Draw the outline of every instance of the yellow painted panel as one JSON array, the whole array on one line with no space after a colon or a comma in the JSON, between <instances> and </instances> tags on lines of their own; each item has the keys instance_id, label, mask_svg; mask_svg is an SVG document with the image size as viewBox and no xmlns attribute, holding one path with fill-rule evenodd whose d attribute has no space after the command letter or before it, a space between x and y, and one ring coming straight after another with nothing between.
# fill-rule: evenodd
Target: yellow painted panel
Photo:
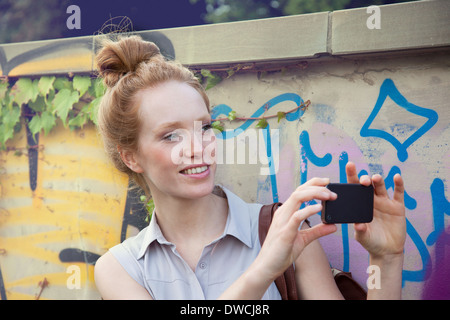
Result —
<instances>
[{"instance_id":1,"label":"yellow painted panel","mask_svg":"<svg viewBox=\"0 0 450 320\"><path fill-rule=\"evenodd\" d=\"M21 64L14 68L9 72L8 76L18 76L34 74L44 74L63 71L68 72L78 72L83 71L88 72L92 71L92 67L93 55L89 50L84 53L82 53L63 55L46 59L29 61Z\"/></svg>"},{"instance_id":2,"label":"yellow painted panel","mask_svg":"<svg viewBox=\"0 0 450 320\"><path fill-rule=\"evenodd\" d=\"M0 266L7 299L34 299L40 289L39 282L46 278L50 285L43 289L40 299L64 299L99 298L93 278L93 265L86 264L82 261L62 261L60 255L65 249L78 250L81 254L101 255L120 241L123 218L127 194L128 178L113 168L106 157L94 126L87 125L83 130L68 130L61 125L53 130L48 136L40 135L37 166L36 189L31 191L30 184L29 159L25 151L20 157L11 152L0 152ZM70 266L79 266L81 281L80 288L71 289L66 285L71 274L66 272ZM11 147L22 148L26 147L26 134L21 133L7 145Z\"/></svg>"}]
</instances>

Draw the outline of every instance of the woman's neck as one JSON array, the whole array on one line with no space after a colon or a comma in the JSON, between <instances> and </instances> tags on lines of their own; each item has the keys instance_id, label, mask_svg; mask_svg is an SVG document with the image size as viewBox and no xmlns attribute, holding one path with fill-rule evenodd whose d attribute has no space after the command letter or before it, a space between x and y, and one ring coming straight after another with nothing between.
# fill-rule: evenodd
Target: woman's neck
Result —
<instances>
[{"instance_id":1,"label":"woman's neck","mask_svg":"<svg viewBox=\"0 0 450 320\"><path fill-rule=\"evenodd\" d=\"M178 198L169 195L156 193L154 196L155 210L159 226L165 237L169 241L176 244L189 242L193 243L198 242L210 242L222 234L224 230L228 213L228 204L226 199L211 193L203 197L195 199Z\"/></svg>"}]
</instances>

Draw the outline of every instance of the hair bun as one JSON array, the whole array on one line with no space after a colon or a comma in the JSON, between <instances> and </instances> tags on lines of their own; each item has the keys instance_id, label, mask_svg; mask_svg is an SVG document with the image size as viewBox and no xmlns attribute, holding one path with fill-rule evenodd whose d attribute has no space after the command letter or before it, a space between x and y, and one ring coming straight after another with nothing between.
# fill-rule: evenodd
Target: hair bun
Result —
<instances>
[{"instance_id":1,"label":"hair bun","mask_svg":"<svg viewBox=\"0 0 450 320\"><path fill-rule=\"evenodd\" d=\"M130 72L136 71L139 65L150 60L156 56L162 56L158 47L152 42L142 40L139 36L131 36L129 37L123 38L118 41L106 40L103 45L103 47L98 53L96 58L97 70L99 72L99 76L103 78L106 86L112 87L119 81L121 77Z\"/></svg>"}]
</instances>

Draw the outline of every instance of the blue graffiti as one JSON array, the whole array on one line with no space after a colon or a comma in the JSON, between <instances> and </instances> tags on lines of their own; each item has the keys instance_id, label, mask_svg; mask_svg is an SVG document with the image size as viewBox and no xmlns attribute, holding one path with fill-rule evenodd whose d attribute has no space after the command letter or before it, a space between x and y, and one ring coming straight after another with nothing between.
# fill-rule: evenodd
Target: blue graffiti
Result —
<instances>
[{"instance_id":1,"label":"blue graffiti","mask_svg":"<svg viewBox=\"0 0 450 320\"><path fill-rule=\"evenodd\" d=\"M304 102L302 98L298 95L294 93L284 93L273 98L268 101L255 111L249 118L256 118L261 116L268 110L280 103L287 101L292 101L298 106L302 105ZM252 125L256 120L251 119L245 121L242 125L237 128L233 130L225 130L217 137L224 139L234 138ZM217 119L221 115L228 115L232 110L232 108L225 104L219 104L212 109L211 114L212 119ZM300 108L295 111L286 115L286 121L292 121L297 120L304 114L305 110Z\"/></svg>"},{"instance_id":2,"label":"blue graffiti","mask_svg":"<svg viewBox=\"0 0 450 320\"><path fill-rule=\"evenodd\" d=\"M269 169L272 189L273 199L274 203L279 201L278 197L278 193L276 181L276 177L275 168L272 150L271 144L270 131L270 127L268 124L267 127L263 129L263 135L266 147L266 154L269 161Z\"/></svg>"},{"instance_id":3,"label":"blue graffiti","mask_svg":"<svg viewBox=\"0 0 450 320\"><path fill-rule=\"evenodd\" d=\"M331 162L332 156L329 152L322 157L316 156L311 147L309 137L309 133L303 130L299 137L299 141L301 146L302 146L301 151L301 159L304 164L304 170L301 171L301 185L307 181L307 159L310 159L316 166L323 167L328 166Z\"/></svg>"},{"instance_id":4,"label":"blue graffiti","mask_svg":"<svg viewBox=\"0 0 450 320\"><path fill-rule=\"evenodd\" d=\"M430 189L432 195L433 211L433 216L435 223L435 231L431 232L427 241L427 245L432 245L444 229L444 213L449 214L450 210L449 202L445 199L444 190L444 185L441 179L435 179ZM418 282L426 280L426 267L430 260L430 256L427 247L417 231L408 218L406 218L407 228L407 233L419 252L423 268L415 271L403 270L403 284L407 281L411 281ZM328 152L324 157L319 157L312 151L307 131L303 131L300 135L302 157L300 166L303 166L304 170L301 174L302 180L306 182L308 178L307 175L308 162L319 167L324 167L331 163L332 157ZM342 228L343 260L343 264L342 269L348 273L350 265L350 257L348 225L343 223ZM340 183L347 183L346 177L345 167L349 160L347 152L343 151L339 157L339 179ZM386 189L393 189L394 185L394 177L397 173L401 174L400 170L397 166L393 166L385 178L385 183ZM410 210L415 210L418 202L405 191L404 197L405 203L405 207ZM363 175L368 174L366 170L361 170L358 174L359 177ZM436 253L438 257L444 253Z\"/></svg>"},{"instance_id":5,"label":"blue graffiti","mask_svg":"<svg viewBox=\"0 0 450 320\"><path fill-rule=\"evenodd\" d=\"M349 271L350 261L350 247L348 230L348 224L342 224L341 227L343 250L344 261L343 264L343 270L347 272ZM348 155L345 151L340 154L339 159L339 183L347 183L347 177L345 169L346 165L348 162Z\"/></svg>"},{"instance_id":6,"label":"blue graffiti","mask_svg":"<svg viewBox=\"0 0 450 320\"><path fill-rule=\"evenodd\" d=\"M434 126L438 119L438 114L433 110L420 107L408 102L404 96L400 93L391 79L386 79L380 87L380 93L373 110L359 132L362 137L379 137L391 143L397 149L397 158L404 163L408 157L407 148ZM450 215L450 203L445 197L445 186L443 180L436 178L431 185L430 190L432 201L432 212L434 224L434 230L428 236L425 243L411 222L406 217L407 229L407 234L417 249L419 253L423 268L419 270L403 270L403 286L406 281L419 282L427 279L426 268L431 266L431 260L427 245L432 246L444 233L446 241L445 245L450 244L450 235L445 235L445 215ZM397 105L414 114L427 118L427 122L410 136L402 143L394 136L382 130L369 128L378 114L387 97L391 98ZM326 167L331 165L333 158L332 154L317 155L313 150L308 131L303 130L298 137L300 148L300 184L305 183L308 179L309 164L319 167ZM299 95L292 93L286 93L272 99L255 111L251 117L259 117L267 110L284 101L292 101L299 106L304 102ZM343 261L342 270L350 272L350 243L348 225L342 224ZM338 164L339 180L342 184L347 182L345 167L349 160L348 153L343 149L339 155ZM238 128L234 130L227 130L219 134L218 138L227 139L235 137L247 129L256 120L247 120ZM389 170L384 179L387 189L393 189L394 185L393 176L401 172L400 168L394 165ZM266 155L272 165L273 159L269 130L269 126L264 129L263 133L266 149ZM277 179L275 172L272 169L269 176L273 201L278 202ZM213 119L221 115L227 115L232 109L224 103L215 107L212 111ZM409 210L415 210L418 202L405 190L405 207ZM286 120L293 121L298 119L303 115L304 110L299 109L295 112L287 115ZM382 167L377 164L368 163L369 168L373 171L382 174ZM436 250L436 260L444 255L445 246ZM368 175L367 170L360 170L357 176ZM332 110L332 108L324 105L320 105L323 110ZM324 123L331 123L329 116ZM314 199L309 203L315 203Z\"/></svg>"},{"instance_id":7,"label":"blue graffiti","mask_svg":"<svg viewBox=\"0 0 450 320\"><path fill-rule=\"evenodd\" d=\"M444 263L447 251L450 244L450 227L445 227L445 215L450 215L450 202L445 197L445 186L443 181L439 178L435 178L430 187L432 199L434 230L426 239L427 245L435 245L435 251L434 253L436 266ZM427 261L429 269L430 271L433 264L432 264L431 259ZM431 274L427 274L428 277Z\"/></svg>"},{"instance_id":8,"label":"blue graffiti","mask_svg":"<svg viewBox=\"0 0 450 320\"><path fill-rule=\"evenodd\" d=\"M438 238L445 228L445 215L450 215L450 203L445 197L445 188L444 183L440 178L435 178L430 187L432 197L433 209L433 218L434 226L435 230L429 235L426 241L427 245L431 245L435 244Z\"/></svg>"},{"instance_id":9,"label":"blue graffiti","mask_svg":"<svg viewBox=\"0 0 450 320\"><path fill-rule=\"evenodd\" d=\"M385 79L380 88L380 92L374 108L366 121L362 127L360 133L361 137L378 137L386 140L392 144L396 148L398 159L403 162L408 158L407 148L416 141L424 134L434 126L438 120L438 115L436 111L417 106L409 102L399 91L391 79ZM425 124L416 131L402 143L399 140L389 133L383 130L370 128L371 125L388 97L390 97L397 105L414 114L424 117L428 119Z\"/></svg>"},{"instance_id":10,"label":"blue graffiti","mask_svg":"<svg viewBox=\"0 0 450 320\"><path fill-rule=\"evenodd\" d=\"M279 202L274 161L272 152L270 132L270 124L266 128L262 129L266 150L266 155L268 159L269 170L270 174L269 175L271 183L273 202ZM301 106L304 102L300 96L294 93L285 93L272 98L255 111L249 118L256 118L261 116L268 110L282 102L289 101L295 102L296 106ZM250 119L252 120L246 120L242 125L235 129L227 130L222 131L217 137L224 140L236 137L250 127L256 120ZM214 107L211 113L212 119L216 119L221 115L228 115L232 110L232 108L225 104L221 104ZM291 121L298 120L304 114L305 110L300 108L299 107L296 111L286 114L286 120Z\"/></svg>"}]
</instances>

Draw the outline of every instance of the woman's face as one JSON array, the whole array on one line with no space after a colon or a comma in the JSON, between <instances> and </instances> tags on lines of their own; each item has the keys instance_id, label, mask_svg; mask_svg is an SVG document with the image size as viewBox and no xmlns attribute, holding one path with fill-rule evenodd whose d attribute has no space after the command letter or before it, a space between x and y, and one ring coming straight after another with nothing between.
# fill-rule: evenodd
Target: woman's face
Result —
<instances>
[{"instance_id":1,"label":"woman's face","mask_svg":"<svg viewBox=\"0 0 450 320\"><path fill-rule=\"evenodd\" d=\"M210 194L214 186L214 177L216 166L214 159L215 153L215 137L211 125L211 118L206 105L201 95L188 84L176 81L169 81L141 91L138 95L138 100L140 104L140 115L142 126L139 136L139 150L133 154L135 167L131 169L144 175L152 193L159 192L176 197L189 198L197 198Z\"/></svg>"}]
</instances>

